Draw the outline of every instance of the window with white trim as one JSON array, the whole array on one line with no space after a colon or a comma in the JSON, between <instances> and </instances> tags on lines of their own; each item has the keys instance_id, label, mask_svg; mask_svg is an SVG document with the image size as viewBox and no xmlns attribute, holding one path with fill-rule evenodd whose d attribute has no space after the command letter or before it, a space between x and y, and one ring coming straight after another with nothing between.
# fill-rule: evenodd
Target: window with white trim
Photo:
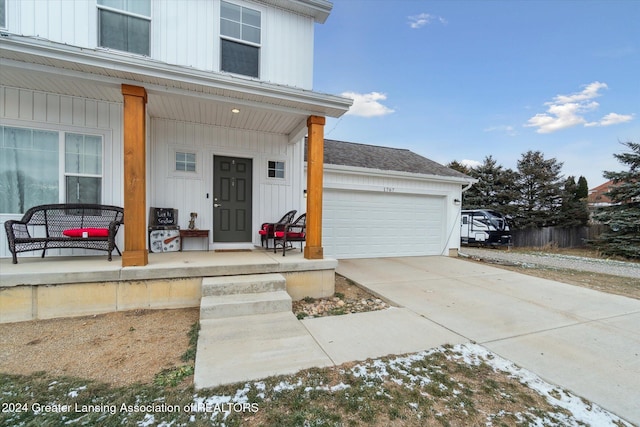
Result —
<instances>
[{"instance_id":1,"label":"window with white trim","mask_svg":"<svg viewBox=\"0 0 640 427\"><path fill-rule=\"evenodd\" d=\"M268 177L271 178L280 178L284 179L285 177L285 162L279 161L268 161Z\"/></svg>"},{"instance_id":2,"label":"window with white trim","mask_svg":"<svg viewBox=\"0 0 640 427\"><path fill-rule=\"evenodd\" d=\"M196 153L181 152L177 151L175 153L175 170L183 172L196 172Z\"/></svg>"},{"instance_id":3,"label":"window with white trim","mask_svg":"<svg viewBox=\"0 0 640 427\"><path fill-rule=\"evenodd\" d=\"M100 204L102 199L101 195L102 187L102 139L100 136L69 133L65 133L65 169L66 203L89 203Z\"/></svg>"},{"instance_id":4,"label":"window with white trim","mask_svg":"<svg viewBox=\"0 0 640 427\"><path fill-rule=\"evenodd\" d=\"M71 203L102 203L102 172L103 150L102 136L5 126L0 126L0 214L21 214L31 207L43 204L64 202Z\"/></svg>"},{"instance_id":5,"label":"window with white trim","mask_svg":"<svg viewBox=\"0 0 640 427\"><path fill-rule=\"evenodd\" d=\"M151 6L150 0L98 0L98 45L104 47L137 54L150 56L150 40Z\"/></svg>"},{"instance_id":6,"label":"window with white trim","mask_svg":"<svg viewBox=\"0 0 640 427\"><path fill-rule=\"evenodd\" d=\"M259 78L259 67L261 36L261 12L253 9L222 1L220 13L221 55L221 71L244 75Z\"/></svg>"}]
</instances>

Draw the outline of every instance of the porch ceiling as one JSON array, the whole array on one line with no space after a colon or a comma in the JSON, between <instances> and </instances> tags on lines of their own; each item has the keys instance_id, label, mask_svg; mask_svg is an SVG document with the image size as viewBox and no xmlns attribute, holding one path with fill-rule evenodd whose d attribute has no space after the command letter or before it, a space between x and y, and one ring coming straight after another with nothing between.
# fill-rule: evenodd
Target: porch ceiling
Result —
<instances>
[{"instance_id":1,"label":"porch ceiling","mask_svg":"<svg viewBox=\"0 0 640 427\"><path fill-rule=\"evenodd\" d=\"M83 49L40 40L10 35L0 37L0 81L2 85L119 103L123 102L121 88L122 83L146 87L148 95L147 111L149 116L198 123L289 135L299 129L299 125L310 115L338 117L345 113L351 104L351 100L339 97L222 73L206 72L184 67L173 66L149 59L100 49ZM231 113L231 108L239 108L240 114Z\"/></svg>"}]
</instances>

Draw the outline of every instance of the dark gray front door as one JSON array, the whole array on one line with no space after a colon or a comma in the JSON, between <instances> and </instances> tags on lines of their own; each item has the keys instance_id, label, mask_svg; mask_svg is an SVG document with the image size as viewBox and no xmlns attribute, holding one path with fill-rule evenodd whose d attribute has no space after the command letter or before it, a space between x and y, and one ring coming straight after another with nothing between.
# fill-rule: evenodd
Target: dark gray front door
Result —
<instances>
[{"instance_id":1,"label":"dark gray front door","mask_svg":"<svg viewBox=\"0 0 640 427\"><path fill-rule=\"evenodd\" d=\"M248 242L252 241L251 223L252 219L252 159L218 156L214 156L214 181L213 238L214 242Z\"/></svg>"}]
</instances>

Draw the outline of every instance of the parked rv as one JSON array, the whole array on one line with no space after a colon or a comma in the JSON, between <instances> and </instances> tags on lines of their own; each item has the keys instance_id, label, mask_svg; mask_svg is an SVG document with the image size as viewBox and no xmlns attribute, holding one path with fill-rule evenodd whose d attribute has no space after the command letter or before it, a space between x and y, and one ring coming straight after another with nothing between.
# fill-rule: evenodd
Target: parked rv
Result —
<instances>
[{"instance_id":1,"label":"parked rv","mask_svg":"<svg viewBox=\"0 0 640 427\"><path fill-rule=\"evenodd\" d=\"M511 235L507 219L500 213L493 210L478 209L476 210L462 210L461 215L461 244L466 245L505 246L511 245Z\"/></svg>"}]
</instances>

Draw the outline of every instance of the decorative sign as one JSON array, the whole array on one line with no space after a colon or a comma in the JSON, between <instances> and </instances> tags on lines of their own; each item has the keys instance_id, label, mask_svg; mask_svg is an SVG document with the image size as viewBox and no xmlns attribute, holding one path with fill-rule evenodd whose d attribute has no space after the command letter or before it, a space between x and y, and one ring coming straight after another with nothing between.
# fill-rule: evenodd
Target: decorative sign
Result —
<instances>
[{"instance_id":1,"label":"decorative sign","mask_svg":"<svg viewBox=\"0 0 640 427\"><path fill-rule=\"evenodd\" d=\"M149 227L157 227L178 226L178 210L170 208L157 208L151 207L149 215Z\"/></svg>"}]
</instances>

